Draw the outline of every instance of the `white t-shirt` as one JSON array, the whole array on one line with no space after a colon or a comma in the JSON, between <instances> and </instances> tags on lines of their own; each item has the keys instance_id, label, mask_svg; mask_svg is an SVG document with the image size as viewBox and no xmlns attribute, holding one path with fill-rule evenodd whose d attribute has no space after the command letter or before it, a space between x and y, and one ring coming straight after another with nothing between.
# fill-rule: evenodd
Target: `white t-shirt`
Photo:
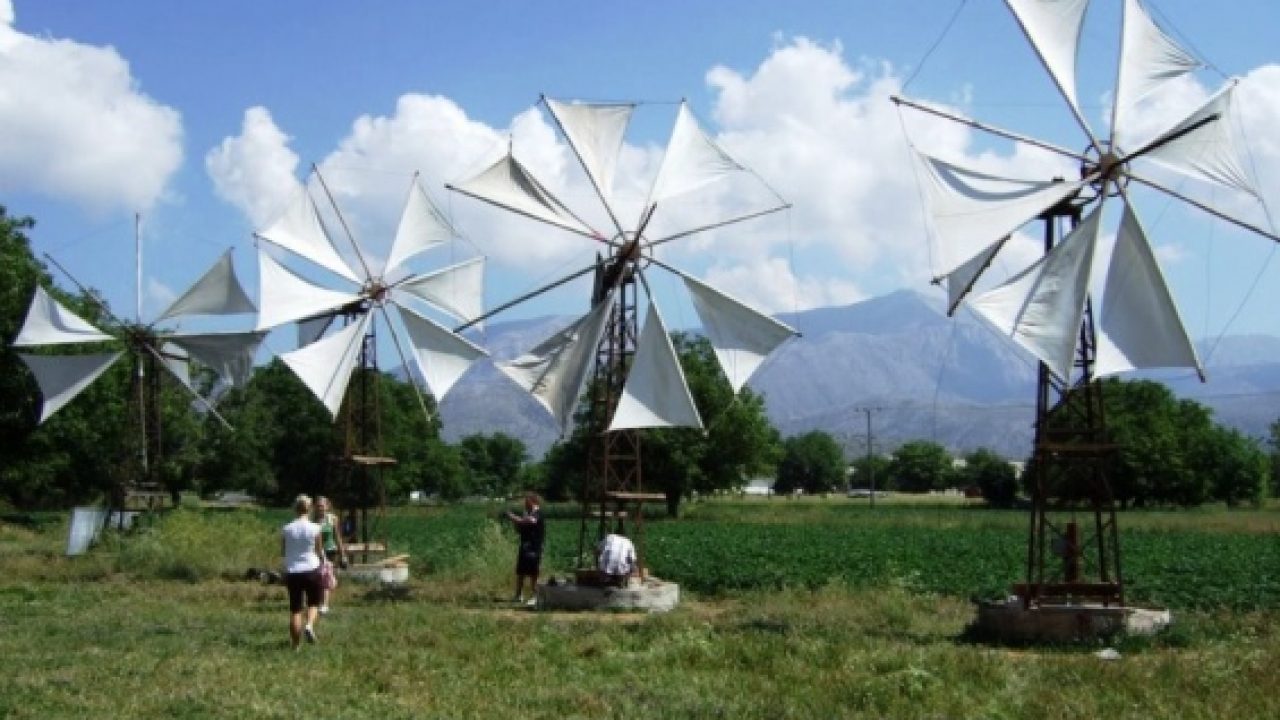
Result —
<instances>
[{"instance_id":1,"label":"white t-shirt","mask_svg":"<svg viewBox=\"0 0 1280 720\"><path fill-rule=\"evenodd\" d=\"M320 560L315 551L316 539L320 534L320 526L305 517L301 517L285 525L283 529L285 566L286 573L296 573L309 572L319 568Z\"/></svg>"},{"instance_id":2,"label":"white t-shirt","mask_svg":"<svg viewBox=\"0 0 1280 720\"><path fill-rule=\"evenodd\" d=\"M601 543L599 559L599 570L606 574L614 576L627 576L635 569L636 561L636 555L633 543L624 536L613 534L608 534Z\"/></svg>"}]
</instances>

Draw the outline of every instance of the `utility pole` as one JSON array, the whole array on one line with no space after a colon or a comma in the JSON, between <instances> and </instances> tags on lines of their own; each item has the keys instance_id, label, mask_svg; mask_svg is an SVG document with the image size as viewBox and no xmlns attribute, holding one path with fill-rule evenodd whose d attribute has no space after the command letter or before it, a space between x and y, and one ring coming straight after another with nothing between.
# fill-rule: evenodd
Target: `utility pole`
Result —
<instances>
[{"instance_id":1,"label":"utility pole","mask_svg":"<svg viewBox=\"0 0 1280 720\"><path fill-rule=\"evenodd\" d=\"M880 411L884 409L880 407L855 407L854 411L864 413L866 420L866 466L868 471L870 488L869 498L871 507L874 508L875 502L875 480L874 467L872 461L873 442L872 423L872 413Z\"/></svg>"}]
</instances>

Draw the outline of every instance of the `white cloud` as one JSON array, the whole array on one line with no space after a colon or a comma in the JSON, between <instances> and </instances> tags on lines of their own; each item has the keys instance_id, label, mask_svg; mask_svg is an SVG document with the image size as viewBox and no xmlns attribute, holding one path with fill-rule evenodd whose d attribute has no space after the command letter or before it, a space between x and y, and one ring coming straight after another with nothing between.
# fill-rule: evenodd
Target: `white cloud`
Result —
<instances>
[{"instance_id":1,"label":"white cloud","mask_svg":"<svg viewBox=\"0 0 1280 720\"><path fill-rule=\"evenodd\" d=\"M146 209L162 197L170 178L182 162L182 127L179 112L141 93L126 61L112 47L96 47L65 40L26 35L13 28L13 6L9 0L0 0L0 189L22 188L80 204L95 211Z\"/></svg>"},{"instance_id":2,"label":"white cloud","mask_svg":"<svg viewBox=\"0 0 1280 720\"><path fill-rule=\"evenodd\" d=\"M255 228L261 228L277 217L300 187L296 175L299 158L288 146L289 137L276 126L268 110L261 107L246 109L240 135L224 139L220 145L207 153L205 159L206 171L213 181L215 190L220 197L243 211Z\"/></svg>"}]
</instances>

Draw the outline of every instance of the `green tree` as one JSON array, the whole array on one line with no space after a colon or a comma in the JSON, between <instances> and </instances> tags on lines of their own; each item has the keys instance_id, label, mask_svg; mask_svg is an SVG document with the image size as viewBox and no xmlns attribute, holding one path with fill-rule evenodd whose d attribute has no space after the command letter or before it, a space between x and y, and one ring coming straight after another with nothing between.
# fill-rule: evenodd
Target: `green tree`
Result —
<instances>
[{"instance_id":1,"label":"green tree","mask_svg":"<svg viewBox=\"0 0 1280 720\"><path fill-rule=\"evenodd\" d=\"M135 460L124 403L129 380L129 363L118 363L45 423L37 425L40 403L39 388L12 346L37 285L44 287L50 294L77 314L95 324L103 323L105 308L90 296L68 294L57 288L43 263L34 258L26 232L35 225L30 217L13 217L0 205L0 338L5 343L0 355L0 495L15 506L30 508L57 508L106 497L119 482L127 477ZM102 352L105 344L95 344L84 348ZM74 351L79 348L63 346L58 352ZM43 354L42 348L22 351Z\"/></svg>"},{"instance_id":2,"label":"green tree","mask_svg":"<svg viewBox=\"0 0 1280 720\"><path fill-rule=\"evenodd\" d=\"M869 455L859 455L851 463L851 475L850 479L851 487L864 488L869 490L873 488L878 491L893 489L892 478L889 472L890 459L878 454Z\"/></svg>"},{"instance_id":3,"label":"green tree","mask_svg":"<svg viewBox=\"0 0 1280 720\"><path fill-rule=\"evenodd\" d=\"M954 484L953 460L943 446L935 442L918 440L905 443L894 452L890 464L889 473L893 480L895 488L909 492L924 492L944 489Z\"/></svg>"},{"instance_id":4,"label":"green tree","mask_svg":"<svg viewBox=\"0 0 1280 720\"><path fill-rule=\"evenodd\" d=\"M1121 507L1161 505L1192 507L1215 499L1235 504L1259 498L1265 483L1265 456L1255 443L1213 422L1211 410L1195 401L1177 398L1166 386L1149 380L1126 381L1112 378L1102 382L1109 441L1117 447L1116 457L1106 472L1114 497ZM1080 493L1080 487L1069 487L1061 477L1050 476L1048 487L1055 497L1071 497ZM1029 461L1025 478L1032 478L1034 469ZM1061 417L1054 422L1070 422Z\"/></svg>"},{"instance_id":5,"label":"green tree","mask_svg":"<svg viewBox=\"0 0 1280 720\"><path fill-rule=\"evenodd\" d=\"M1280 418L1270 425L1270 433L1269 444L1271 449L1270 458L1270 496L1274 498L1280 498Z\"/></svg>"},{"instance_id":6,"label":"green tree","mask_svg":"<svg viewBox=\"0 0 1280 720\"><path fill-rule=\"evenodd\" d=\"M981 490L983 497L989 505L997 507L1008 507L1013 505L1018 489L1016 472L1012 464L996 453L986 448L981 448L966 455L964 467L957 473L959 483L966 486L976 486Z\"/></svg>"},{"instance_id":7,"label":"green tree","mask_svg":"<svg viewBox=\"0 0 1280 720\"><path fill-rule=\"evenodd\" d=\"M820 431L813 431L802 435L784 439L782 457L778 464L774 490L779 493L787 493L797 489L810 493L828 492L844 485L846 465L841 447L830 434Z\"/></svg>"},{"instance_id":8,"label":"green tree","mask_svg":"<svg viewBox=\"0 0 1280 720\"><path fill-rule=\"evenodd\" d=\"M522 441L500 432L489 435L478 434L464 437L458 446L464 463L473 476L475 487L492 497L506 497L520 484L521 471L528 458L528 453Z\"/></svg>"}]
</instances>

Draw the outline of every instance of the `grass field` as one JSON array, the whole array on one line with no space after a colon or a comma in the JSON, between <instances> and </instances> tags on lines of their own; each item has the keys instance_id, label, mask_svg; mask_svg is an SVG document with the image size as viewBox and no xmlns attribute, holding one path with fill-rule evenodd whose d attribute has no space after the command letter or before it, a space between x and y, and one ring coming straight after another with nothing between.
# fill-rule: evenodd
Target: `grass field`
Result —
<instances>
[{"instance_id":1,"label":"grass field","mask_svg":"<svg viewBox=\"0 0 1280 720\"><path fill-rule=\"evenodd\" d=\"M1280 511L1131 513L1123 518L1126 565L1135 588L1174 607L1175 626L1157 639L1117 639L1120 661L1101 661L1094 647L997 647L967 641L971 594L1016 580L1025 516L961 507L862 504L842 500L706 502L688 507L684 519L648 523L650 561L657 573L681 582L687 592L678 610L662 616L538 613L508 606L513 539L494 519L500 507L412 508L393 513L386 523L394 549L414 553L414 581L403 595L352 585L340 587L334 613L319 624L320 643L293 654L287 646L283 589L237 579L247 567L274 566L279 513L174 513L143 533L103 543L86 558L61 558L65 527L55 522L35 529L0 524L0 688L1 717L437 717L441 718L644 717L649 718L1004 717L1280 717L1273 671L1280 659ZM572 509L557 509L550 525L548 564L564 570L577 545Z\"/></svg>"}]
</instances>

